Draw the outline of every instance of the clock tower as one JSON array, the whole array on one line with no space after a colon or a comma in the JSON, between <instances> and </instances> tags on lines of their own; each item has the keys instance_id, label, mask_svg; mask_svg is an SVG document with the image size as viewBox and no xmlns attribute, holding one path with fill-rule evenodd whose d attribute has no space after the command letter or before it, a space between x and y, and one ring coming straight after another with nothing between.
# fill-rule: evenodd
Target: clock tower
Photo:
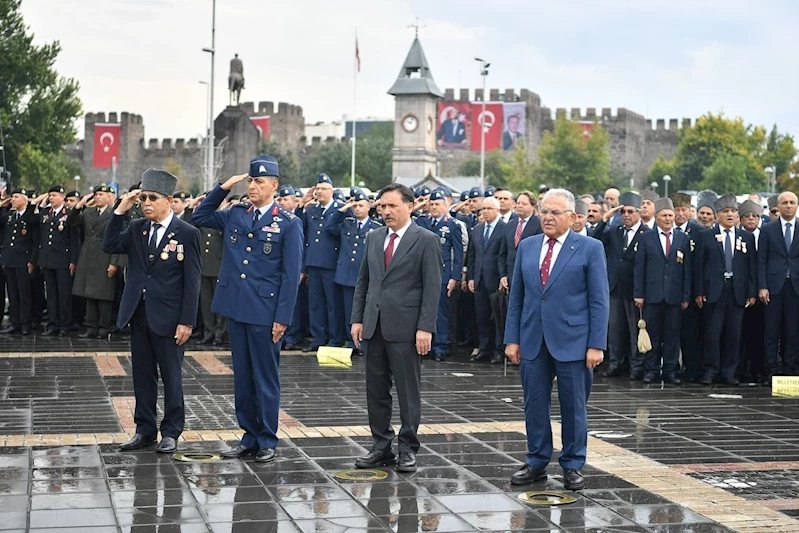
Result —
<instances>
[{"instance_id":1,"label":"clock tower","mask_svg":"<svg viewBox=\"0 0 799 533\"><path fill-rule=\"evenodd\" d=\"M423 178L429 175L435 175L436 167L437 101L444 96L436 85L417 34L398 77L388 93L395 97L394 145L392 157L392 172L394 179L398 177L414 177Z\"/></svg>"}]
</instances>

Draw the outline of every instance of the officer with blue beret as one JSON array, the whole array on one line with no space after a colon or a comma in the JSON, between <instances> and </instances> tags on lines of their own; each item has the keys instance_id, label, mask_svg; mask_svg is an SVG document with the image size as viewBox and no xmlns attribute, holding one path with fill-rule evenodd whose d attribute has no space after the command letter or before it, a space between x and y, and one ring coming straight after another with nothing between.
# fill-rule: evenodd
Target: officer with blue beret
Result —
<instances>
[{"instance_id":1,"label":"officer with blue beret","mask_svg":"<svg viewBox=\"0 0 799 533\"><path fill-rule=\"evenodd\" d=\"M308 316L308 293L306 283L301 283L299 287L292 323L287 330L284 336L282 349L289 350L297 350L300 342L309 335ZM278 204L285 210L293 213L300 218L302 217L302 209L300 205L303 194L299 188L295 188L290 185L283 185L280 188L277 200Z\"/></svg>"},{"instance_id":2,"label":"officer with blue beret","mask_svg":"<svg viewBox=\"0 0 799 533\"><path fill-rule=\"evenodd\" d=\"M484 198L493 197L495 192L496 192L496 187L492 186L494 185L490 185L485 189Z\"/></svg>"},{"instance_id":3,"label":"officer with blue beret","mask_svg":"<svg viewBox=\"0 0 799 533\"><path fill-rule=\"evenodd\" d=\"M278 186L279 173L278 162L274 157L263 155L251 160L249 173L232 177L222 184L215 187L193 214L195 224L225 230L225 244L222 265L211 311L227 316L233 361L237 420L245 433L239 444L221 453L226 457L235 458L254 453L256 462L268 463L274 460L277 443L278 417L280 400L279 355L283 335L292 321L301 271L303 234L301 221L292 213L280 207L273 199ZM217 208L230 190L246 179L250 204L239 204L221 212Z\"/></svg>"}]
</instances>

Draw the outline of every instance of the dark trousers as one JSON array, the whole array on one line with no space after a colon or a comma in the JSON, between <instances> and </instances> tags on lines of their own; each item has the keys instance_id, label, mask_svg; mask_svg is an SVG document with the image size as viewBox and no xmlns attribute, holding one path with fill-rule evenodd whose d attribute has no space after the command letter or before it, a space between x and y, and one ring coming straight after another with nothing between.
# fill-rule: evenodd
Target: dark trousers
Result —
<instances>
[{"instance_id":1,"label":"dark trousers","mask_svg":"<svg viewBox=\"0 0 799 533\"><path fill-rule=\"evenodd\" d=\"M754 305L745 309L744 314L742 332L742 355L739 359L737 374L742 378L748 373L751 378L761 378L765 373L764 345L765 333L765 306L757 299Z\"/></svg>"},{"instance_id":2,"label":"dark trousers","mask_svg":"<svg viewBox=\"0 0 799 533\"><path fill-rule=\"evenodd\" d=\"M646 373L660 373L662 367L663 374L677 374L679 363L681 320L683 311L679 305L670 305L662 302L654 304L644 304L644 316L652 345L652 349L644 355L644 369Z\"/></svg>"},{"instance_id":3,"label":"dark trousers","mask_svg":"<svg viewBox=\"0 0 799 533\"><path fill-rule=\"evenodd\" d=\"M158 377L160 373L164 388L164 417L160 425L161 437L171 437L177 439L185 428L185 416L182 380L182 366L185 347L177 345L173 336L161 336L152 331L147 321L144 302L141 300L131 320L131 362L136 403L134 418L137 433L147 436L155 436L158 429L157 416Z\"/></svg>"},{"instance_id":4,"label":"dark trousers","mask_svg":"<svg viewBox=\"0 0 799 533\"><path fill-rule=\"evenodd\" d=\"M457 343L458 337L458 310L459 300L461 295L460 290L460 283L458 280L450 298L448 298L448 344L454 347Z\"/></svg>"},{"instance_id":5,"label":"dark trousers","mask_svg":"<svg viewBox=\"0 0 799 533\"><path fill-rule=\"evenodd\" d=\"M280 396L279 362L280 354L280 345L272 342L272 325L264 326L228 320L228 324L234 373L234 387L236 416L240 426L245 432L240 443L249 448L276 448L278 440L276 434L278 427Z\"/></svg>"},{"instance_id":6,"label":"dark trousers","mask_svg":"<svg viewBox=\"0 0 799 533\"><path fill-rule=\"evenodd\" d=\"M491 310L494 323L495 333L494 337L495 341L495 351L504 356L504 344L505 324L507 316L507 310L509 299L508 293L501 291L495 291L490 296Z\"/></svg>"},{"instance_id":7,"label":"dark trousers","mask_svg":"<svg viewBox=\"0 0 799 533\"><path fill-rule=\"evenodd\" d=\"M47 307L47 303L45 295L44 278L41 269L35 268L31 278L32 319L32 322L37 325L42 322L44 316L44 312Z\"/></svg>"},{"instance_id":8,"label":"dark trousers","mask_svg":"<svg viewBox=\"0 0 799 533\"><path fill-rule=\"evenodd\" d=\"M292 324L288 327L283 339L284 343L299 344L309 335L308 314L308 290L306 282L299 285L299 288L293 316Z\"/></svg>"},{"instance_id":9,"label":"dark trousers","mask_svg":"<svg viewBox=\"0 0 799 533\"><path fill-rule=\"evenodd\" d=\"M80 327L83 325L84 318L86 313L86 303L85 298L78 296L73 295L71 299L73 326Z\"/></svg>"},{"instance_id":10,"label":"dark trousers","mask_svg":"<svg viewBox=\"0 0 799 533\"><path fill-rule=\"evenodd\" d=\"M214 335L214 339L221 340L227 327L227 319L223 316L212 312L211 307L217 283L217 278L209 276L202 276L200 290L200 309L206 337Z\"/></svg>"},{"instance_id":11,"label":"dark trousers","mask_svg":"<svg viewBox=\"0 0 799 533\"><path fill-rule=\"evenodd\" d=\"M44 269L44 275L46 290L46 294L48 317L48 322L52 327L61 329L65 331L71 327L72 323L72 304L71 300L72 282L72 278L67 267L63 269Z\"/></svg>"},{"instance_id":12,"label":"dark trousers","mask_svg":"<svg viewBox=\"0 0 799 533\"><path fill-rule=\"evenodd\" d=\"M476 346L478 343L478 332L475 326L475 295L467 290L460 293L458 304L458 338L464 341L471 342L471 346Z\"/></svg>"},{"instance_id":13,"label":"dark trousers","mask_svg":"<svg viewBox=\"0 0 799 533\"><path fill-rule=\"evenodd\" d=\"M432 350L433 354L448 355L449 351L450 317L450 304L449 306L450 299L447 295L447 288L446 283L450 280L445 280L442 284L441 292L439 298L436 327L436 331L433 336Z\"/></svg>"},{"instance_id":14,"label":"dark trousers","mask_svg":"<svg viewBox=\"0 0 799 533\"><path fill-rule=\"evenodd\" d=\"M30 327L32 320L32 286L31 275L28 274L27 268L18 268L6 267L6 275L8 288L9 306L9 313L11 324L18 327L24 326Z\"/></svg>"},{"instance_id":15,"label":"dark trousers","mask_svg":"<svg viewBox=\"0 0 799 533\"><path fill-rule=\"evenodd\" d=\"M113 302L105 300L99 300L86 298L86 317L85 321L88 330L93 331L101 330L110 331L111 327L111 322L112 306Z\"/></svg>"},{"instance_id":16,"label":"dark trousers","mask_svg":"<svg viewBox=\"0 0 799 533\"><path fill-rule=\"evenodd\" d=\"M344 323L341 311L342 307L340 298L337 299L334 280L335 270L315 267L308 267L308 283L310 327L313 347L329 344L335 346L340 346L344 344Z\"/></svg>"},{"instance_id":17,"label":"dark trousers","mask_svg":"<svg viewBox=\"0 0 799 533\"><path fill-rule=\"evenodd\" d=\"M744 313L744 308L736 302L732 280L724 283L722 293L717 302L713 303L705 303L703 309L706 328L704 334L704 355L702 359L702 373L714 378L720 375L724 379L731 379L735 377L740 355L740 336Z\"/></svg>"},{"instance_id":18,"label":"dark trousers","mask_svg":"<svg viewBox=\"0 0 799 533\"><path fill-rule=\"evenodd\" d=\"M392 384L396 384L400 413L401 427L398 438L398 453L410 452L417 453L420 446L417 433L421 418L420 384L421 380L421 359L416 350L415 342L406 343L388 342L382 336L379 320L374 335L364 342L366 361L366 379L368 418L373 440L373 450L386 450L391 448L395 433L391 422L392 414L392 399L391 392Z\"/></svg>"},{"instance_id":19,"label":"dark trousers","mask_svg":"<svg viewBox=\"0 0 799 533\"><path fill-rule=\"evenodd\" d=\"M335 284L343 304L344 316L343 318L345 326L345 337L347 341L347 346L353 349L355 348L351 334L351 318L355 287L351 287L343 285Z\"/></svg>"},{"instance_id":20,"label":"dark trousers","mask_svg":"<svg viewBox=\"0 0 799 533\"><path fill-rule=\"evenodd\" d=\"M788 375L796 375L799 371L799 298L790 280L787 278L779 294L770 294L770 303L765 306L765 327L766 331L765 344L766 374L771 375L777 374L780 370L779 357L781 331L784 335L784 372Z\"/></svg>"},{"instance_id":21,"label":"dark trousers","mask_svg":"<svg viewBox=\"0 0 799 533\"><path fill-rule=\"evenodd\" d=\"M703 328L702 323L703 317L694 301L691 301L687 309L682 311L681 320L681 328L679 333L680 341L680 348L682 355L682 363L688 378L698 378L700 372L702 367L702 354L700 349L703 342Z\"/></svg>"},{"instance_id":22,"label":"dark trousers","mask_svg":"<svg viewBox=\"0 0 799 533\"><path fill-rule=\"evenodd\" d=\"M643 371L644 364L643 357L639 352L637 346L639 310L636 306L632 298L622 298L617 289L610 293L610 306L608 340L608 349L609 369L619 368L624 369L628 366L632 373Z\"/></svg>"},{"instance_id":23,"label":"dark trousers","mask_svg":"<svg viewBox=\"0 0 799 533\"><path fill-rule=\"evenodd\" d=\"M480 284L475 287L474 298L479 339L479 349L481 353L488 352L493 352L495 345L495 328L491 311L490 294L494 291L489 291L481 280Z\"/></svg>"},{"instance_id":24,"label":"dark trousers","mask_svg":"<svg viewBox=\"0 0 799 533\"><path fill-rule=\"evenodd\" d=\"M538 355L533 359L521 359L520 374L523 391L528 451L524 462L535 468L544 469L552 458L553 448L550 418L553 377L557 376L558 396L561 414L562 434L562 450L558 461L564 469L580 469L585 465L587 448L587 403L591 390L593 379L593 370L586 368L585 358L569 362L558 361L552 357L544 341Z\"/></svg>"}]
</instances>

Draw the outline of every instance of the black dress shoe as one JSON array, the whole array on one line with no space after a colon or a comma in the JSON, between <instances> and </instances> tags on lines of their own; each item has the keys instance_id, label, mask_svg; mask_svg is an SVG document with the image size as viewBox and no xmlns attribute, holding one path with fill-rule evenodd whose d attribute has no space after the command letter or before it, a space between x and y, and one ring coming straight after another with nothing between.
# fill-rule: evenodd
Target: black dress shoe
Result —
<instances>
[{"instance_id":1,"label":"black dress shoe","mask_svg":"<svg viewBox=\"0 0 799 533\"><path fill-rule=\"evenodd\" d=\"M546 470L532 467L531 465L525 464L511 476L511 485L527 485L547 478Z\"/></svg>"},{"instance_id":2,"label":"black dress shoe","mask_svg":"<svg viewBox=\"0 0 799 533\"><path fill-rule=\"evenodd\" d=\"M617 367L610 367L600 375L607 378L612 377L616 377L621 376L622 372L620 367L616 366Z\"/></svg>"},{"instance_id":3,"label":"black dress shoe","mask_svg":"<svg viewBox=\"0 0 799 533\"><path fill-rule=\"evenodd\" d=\"M490 362L492 364L502 364L505 358L506 357L502 354L494 354Z\"/></svg>"},{"instance_id":4,"label":"black dress shoe","mask_svg":"<svg viewBox=\"0 0 799 533\"><path fill-rule=\"evenodd\" d=\"M120 450L124 451L140 449L156 442L156 436L147 436L136 433L131 439L124 443L119 446Z\"/></svg>"},{"instance_id":5,"label":"black dress shoe","mask_svg":"<svg viewBox=\"0 0 799 533\"><path fill-rule=\"evenodd\" d=\"M392 450L389 448L385 450L374 450L363 456L356 459L355 464L356 468L366 469L370 469L382 466L390 465L396 463L396 457Z\"/></svg>"},{"instance_id":6,"label":"black dress shoe","mask_svg":"<svg viewBox=\"0 0 799 533\"><path fill-rule=\"evenodd\" d=\"M202 329L197 329L199 330L193 331L190 335L190 339L195 339L199 338L203 336L203 332Z\"/></svg>"},{"instance_id":7,"label":"black dress shoe","mask_svg":"<svg viewBox=\"0 0 799 533\"><path fill-rule=\"evenodd\" d=\"M62 329L58 331L58 337L64 337L68 335L67 331Z\"/></svg>"},{"instance_id":8,"label":"black dress shoe","mask_svg":"<svg viewBox=\"0 0 799 533\"><path fill-rule=\"evenodd\" d=\"M417 465L416 461L415 454L411 452L403 452L399 454L399 458L395 470L398 472L417 472Z\"/></svg>"},{"instance_id":9,"label":"black dress shoe","mask_svg":"<svg viewBox=\"0 0 799 533\"><path fill-rule=\"evenodd\" d=\"M21 334L24 336L26 336L30 334L30 327L26 326L22 326L21 330Z\"/></svg>"},{"instance_id":10,"label":"black dress shoe","mask_svg":"<svg viewBox=\"0 0 799 533\"><path fill-rule=\"evenodd\" d=\"M99 329L98 332L96 339L108 339L109 333L109 331L105 329Z\"/></svg>"},{"instance_id":11,"label":"black dress shoe","mask_svg":"<svg viewBox=\"0 0 799 533\"><path fill-rule=\"evenodd\" d=\"M202 344L209 345L213 342L214 338L214 334L208 334L210 335L206 335L201 339L200 343Z\"/></svg>"},{"instance_id":12,"label":"black dress shoe","mask_svg":"<svg viewBox=\"0 0 799 533\"><path fill-rule=\"evenodd\" d=\"M213 341L213 346L217 346L217 347L225 345L224 344L224 339L220 337L216 337Z\"/></svg>"},{"instance_id":13,"label":"black dress shoe","mask_svg":"<svg viewBox=\"0 0 799 533\"><path fill-rule=\"evenodd\" d=\"M445 355L443 354L436 353L434 356L434 360L437 362L443 362L445 359Z\"/></svg>"},{"instance_id":14,"label":"black dress shoe","mask_svg":"<svg viewBox=\"0 0 799 533\"><path fill-rule=\"evenodd\" d=\"M45 337L56 336L58 335L59 331L57 328L47 328L41 335Z\"/></svg>"},{"instance_id":15,"label":"black dress shoe","mask_svg":"<svg viewBox=\"0 0 799 533\"><path fill-rule=\"evenodd\" d=\"M318 350L319 346L308 346L300 350L304 353L316 352Z\"/></svg>"},{"instance_id":16,"label":"black dress shoe","mask_svg":"<svg viewBox=\"0 0 799 533\"><path fill-rule=\"evenodd\" d=\"M20 333L21 330L22 329L16 326L10 326L0 330L0 334L15 334Z\"/></svg>"},{"instance_id":17,"label":"black dress shoe","mask_svg":"<svg viewBox=\"0 0 799 533\"><path fill-rule=\"evenodd\" d=\"M291 351L295 351L299 348L298 347L296 344L292 343L285 343L283 346L283 350Z\"/></svg>"},{"instance_id":18,"label":"black dress shoe","mask_svg":"<svg viewBox=\"0 0 799 533\"><path fill-rule=\"evenodd\" d=\"M768 374L763 377L763 378L761 382L760 382L762 386L771 387L772 385L772 379L773 375Z\"/></svg>"},{"instance_id":19,"label":"black dress shoe","mask_svg":"<svg viewBox=\"0 0 799 533\"><path fill-rule=\"evenodd\" d=\"M642 380L643 376L643 371L638 370L640 371L631 371L630 376L630 380L633 381L638 381Z\"/></svg>"},{"instance_id":20,"label":"black dress shoe","mask_svg":"<svg viewBox=\"0 0 799 533\"><path fill-rule=\"evenodd\" d=\"M677 385L681 385L681 381L677 375L676 373L665 374L664 379L665 383L670 384Z\"/></svg>"},{"instance_id":21,"label":"black dress shoe","mask_svg":"<svg viewBox=\"0 0 799 533\"><path fill-rule=\"evenodd\" d=\"M576 469L564 469L564 475L563 479L564 483L564 489L573 491L582 490L584 487L584 480L582 475L580 471Z\"/></svg>"},{"instance_id":22,"label":"black dress shoe","mask_svg":"<svg viewBox=\"0 0 799 533\"><path fill-rule=\"evenodd\" d=\"M163 437L156 449L157 453L175 453L177 450L177 443L175 438L169 437Z\"/></svg>"},{"instance_id":23,"label":"black dress shoe","mask_svg":"<svg viewBox=\"0 0 799 533\"><path fill-rule=\"evenodd\" d=\"M78 334L78 338L86 339L89 338L95 338L97 335L97 331L92 329L87 329L85 332Z\"/></svg>"},{"instance_id":24,"label":"black dress shoe","mask_svg":"<svg viewBox=\"0 0 799 533\"><path fill-rule=\"evenodd\" d=\"M470 361L475 362L490 361L492 357L492 353L490 352L479 352L477 355L470 358Z\"/></svg>"},{"instance_id":25,"label":"black dress shoe","mask_svg":"<svg viewBox=\"0 0 799 533\"><path fill-rule=\"evenodd\" d=\"M219 453L223 458L240 458L247 455L255 453L258 451L258 447L250 448L245 446L241 444L235 446Z\"/></svg>"},{"instance_id":26,"label":"black dress shoe","mask_svg":"<svg viewBox=\"0 0 799 533\"><path fill-rule=\"evenodd\" d=\"M727 385L732 386L738 386L740 385L740 381L736 378L734 377L730 377L732 378L724 378L723 382Z\"/></svg>"},{"instance_id":27,"label":"black dress shoe","mask_svg":"<svg viewBox=\"0 0 799 533\"><path fill-rule=\"evenodd\" d=\"M269 463L274 461L275 457L275 450L271 448L260 448L257 453L255 457L255 462L262 463Z\"/></svg>"},{"instance_id":28,"label":"black dress shoe","mask_svg":"<svg viewBox=\"0 0 799 533\"><path fill-rule=\"evenodd\" d=\"M643 375L643 383L647 384L651 384L657 380L659 381L659 377L658 374L652 372L648 372Z\"/></svg>"},{"instance_id":29,"label":"black dress shoe","mask_svg":"<svg viewBox=\"0 0 799 533\"><path fill-rule=\"evenodd\" d=\"M704 374L706 375L703 375L700 381L701 385L705 386L709 386L713 384L713 379L712 375L708 374Z\"/></svg>"}]
</instances>

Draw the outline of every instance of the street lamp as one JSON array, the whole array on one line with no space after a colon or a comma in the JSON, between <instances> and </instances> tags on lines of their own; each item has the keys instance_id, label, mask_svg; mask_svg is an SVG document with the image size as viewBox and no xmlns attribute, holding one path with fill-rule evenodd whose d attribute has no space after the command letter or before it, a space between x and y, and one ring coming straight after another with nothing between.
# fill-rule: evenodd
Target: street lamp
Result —
<instances>
[{"instance_id":1,"label":"street lamp","mask_svg":"<svg viewBox=\"0 0 799 533\"><path fill-rule=\"evenodd\" d=\"M664 183L664 187L665 197L668 197L668 191L669 183L671 179L670 175L664 175L662 179L663 179Z\"/></svg>"},{"instance_id":2,"label":"street lamp","mask_svg":"<svg viewBox=\"0 0 799 533\"><path fill-rule=\"evenodd\" d=\"M79 192L79 182L81 179L82 178L78 175L77 175L73 178L75 182L75 190Z\"/></svg>"},{"instance_id":3,"label":"street lamp","mask_svg":"<svg viewBox=\"0 0 799 533\"><path fill-rule=\"evenodd\" d=\"M209 139L211 124L211 115L210 96L211 84L206 81L200 80L198 83L206 86L206 139ZM208 190L210 185L212 185L212 179L210 170L207 164L209 162L206 154L205 173L203 187L204 190Z\"/></svg>"},{"instance_id":4,"label":"street lamp","mask_svg":"<svg viewBox=\"0 0 799 533\"><path fill-rule=\"evenodd\" d=\"M764 172L768 175L769 179L768 186L768 192L776 192L776 179L775 181L776 174L776 170L774 166L769 166L764 168Z\"/></svg>"},{"instance_id":5,"label":"street lamp","mask_svg":"<svg viewBox=\"0 0 799 533\"><path fill-rule=\"evenodd\" d=\"M656 181L653 181L650 185L651 188L656 192L659 185Z\"/></svg>"},{"instance_id":6,"label":"street lamp","mask_svg":"<svg viewBox=\"0 0 799 533\"><path fill-rule=\"evenodd\" d=\"M481 189L485 190L485 141L486 129L485 125L486 107L486 93L486 78L489 72L490 63L480 58L475 58L475 61L477 61L481 64L480 73L483 79L482 113L479 121L478 122L481 128L481 146L480 169L480 183Z\"/></svg>"},{"instance_id":7,"label":"street lamp","mask_svg":"<svg viewBox=\"0 0 799 533\"><path fill-rule=\"evenodd\" d=\"M202 49L202 51L210 54L211 58L211 67L209 85L209 118L208 139L207 168L208 166L207 182L205 185L205 190L210 189L214 179L214 168L215 164L214 149L214 130L212 122L213 112L214 86L215 45L215 12L216 0L212 0L212 24L211 47Z\"/></svg>"}]
</instances>

